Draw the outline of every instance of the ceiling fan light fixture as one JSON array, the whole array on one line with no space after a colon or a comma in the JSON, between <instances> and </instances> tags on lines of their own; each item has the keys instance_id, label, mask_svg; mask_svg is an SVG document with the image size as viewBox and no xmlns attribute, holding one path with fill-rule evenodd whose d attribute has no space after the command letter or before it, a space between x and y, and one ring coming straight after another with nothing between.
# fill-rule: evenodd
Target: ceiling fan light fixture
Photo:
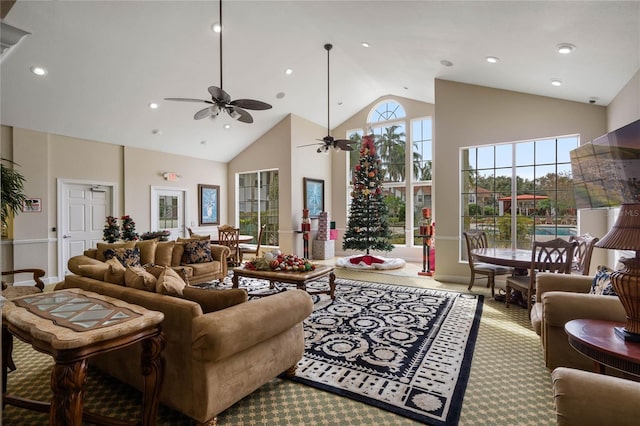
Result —
<instances>
[{"instance_id":1,"label":"ceiling fan light fixture","mask_svg":"<svg viewBox=\"0 0 640 426\"><path fill-rule=\"evenodd\" d=\"M211 29L214 33L219 33L222 31L222 27L220 23L218 22L216 22L212 24Z\"/></svg>"}]
</instances>

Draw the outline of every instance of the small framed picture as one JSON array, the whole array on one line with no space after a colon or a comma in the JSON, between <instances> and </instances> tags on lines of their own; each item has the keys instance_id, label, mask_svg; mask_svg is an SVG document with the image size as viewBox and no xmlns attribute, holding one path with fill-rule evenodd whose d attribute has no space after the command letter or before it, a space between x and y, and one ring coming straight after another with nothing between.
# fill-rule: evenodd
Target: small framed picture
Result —
<instances>
[{"instance_id":1,"label":"small framed picture","mask_svg":"<svg viewBox=\"0 0 640 426\"><path fill-rule=\"evenodd\" d=\"M304 200L304 209L309 209L309 218L317 218L322 211L324 211L324 180L307 178L303 178Z\"/></svg>"},{"instance_id":2,"label":"small framed picture","mask_svg":"<svg viewBox=\"0 0 640 426\"><path fill-rule=\"evenodd\" d=\"M198 184L198 189L199 199L198 197L199 219L199 226L215 225L219 225L219 209L220 187L217 185Z\"/></svg>"},{"instance_id":3,"label":"small framed picture","mask_svg":"<svg viewBox=\"0 0 640 426\"><path fill-rule=\"evenodd\" d=\"M39 198L29 198L23 201L22 212L42 212L42 200Z\"/></svg>"}]
</instances>

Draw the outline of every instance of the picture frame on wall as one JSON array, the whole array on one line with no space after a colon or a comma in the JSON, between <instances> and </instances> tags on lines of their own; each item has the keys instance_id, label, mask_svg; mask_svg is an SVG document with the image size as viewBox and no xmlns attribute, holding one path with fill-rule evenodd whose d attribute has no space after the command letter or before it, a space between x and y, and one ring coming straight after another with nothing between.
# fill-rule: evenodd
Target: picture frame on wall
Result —
<instances>
[{"instance_id":1,"label":"picture frame on wall","mask_svg":"<svg viewBox=\"0 0 640 426\"><path fill-rule=\"evenodd\" d=\"M199 226L219 225L220 221L219 216L220 185L216 185L198 184L198 199L199 221Z\"/></svg>"},{"instance_id":2,"label":"picture frame on wall","mask_svg":"<svg viewBox=\"0 0 640 426\"><path fill-rule=\"evenodd\" d=\"M39 198L28 198L30 199L25 199L22 206L22 212L27 213L37 213L42 212L42 200Z\"/></svg>"},{"instance_id":3,"label":"picture frame on wall","mask_svg":"<svg viewBox=\"0 0 640 426\"><path fill-rule=\"evenodd\" d=\"M304 209L309 209L309 218L317 218L322 211L324 211L324 180L308 178L303 178L304 202Z\"/></svg>"}]
</instances>

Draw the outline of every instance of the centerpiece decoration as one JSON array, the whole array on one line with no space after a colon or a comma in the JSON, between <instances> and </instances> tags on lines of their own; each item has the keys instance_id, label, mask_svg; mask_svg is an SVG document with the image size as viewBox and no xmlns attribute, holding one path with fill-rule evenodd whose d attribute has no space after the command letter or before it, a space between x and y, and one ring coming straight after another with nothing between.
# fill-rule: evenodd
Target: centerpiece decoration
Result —
<instances>
[{"instance_id":1,"label":"centerpiece decoration","mask_svg":"<svg viewBox=\"0 0 640 426\"><path fill-rule=\"evenodd\" d=\"M277 249L266 253L261 257L254 260L246 262L244 267L247 269L258 270L292 272L306 272L316 270L316 265L308 259L292 254L283 254Z\"/></svg>"}]
</instances>

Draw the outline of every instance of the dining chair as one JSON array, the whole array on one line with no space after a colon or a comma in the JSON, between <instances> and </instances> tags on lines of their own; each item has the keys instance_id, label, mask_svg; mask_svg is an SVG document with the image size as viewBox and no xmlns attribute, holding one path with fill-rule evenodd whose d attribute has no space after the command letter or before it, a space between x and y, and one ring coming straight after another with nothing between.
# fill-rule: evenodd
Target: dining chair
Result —
<instances>
[{"instance_id":1,"label":"dining chair","mask_svg":"<svg viewBox=\"0 0 640 426\"><path fill-rule=\"evenodd\" d=\"M514 275L506 279L506 293L505 304L508 308L512 289L521 291L527 302L527 309L530 315L532 304L532 298L534 295L536 286L535 283L537 272L544 272L568 274L571 273L574 260L574 253L575 249L578 244L576 241L569 241L558 238L548 241L534 241L531 254L531 265L527 276L518 275Z\"/></svg>"},{"instance_id":2,"label":"dining chair","mask_svg":"<svg viewBox=\"0 0 640 426\"><path fill-rule=\"evenodd\" d=\"M468 290L471 290L474 284L476 278L476 274L486 275L488 280L487 285L491 290L492 297L494 296L495 278L498 275L509 275L513 273L513 268L474 261L471 250L479 248L487 248L488 245L486 233L484 231L471 229L463 232L466 242L468 258L471 274Z\"/></svg>"},{"instance_id":3,"label":"dining chair","mask_svg":"<svg viewBox=\"0 0 640 426\"><path fill-rule=\"evenodd\" d=\"M257 244L255 245L247 244L243 244L239 246L240 250L240 264L244 263L243 262L243 258L245 254L249 255L254 254L257 258L259 255L261 243L264 231L266 227L266 224L263 224L260 229L257 239Z\"/></svg>"},{"instance_id":4,"label":"dining chair","mask_svg":"<svg viewBox=\"0 0 640 426\"><path fill-rule=\"evenodd\" d=\"M223 226L218 229L218 236L219 244L223 245L228 247L230 252L227 258L228 264L230 266L239 266L240 262L239 235L239 228L235 228L230 226Z\"/></svg>"},{"instance_id":5,"label":"dining chair","mask_svg":"<svg viewBox=\"0 0 640 426\"><path fill-rule=\"evenodd\" d=\"M570 236L569 240L570 242L575 241L578 243L574 251L574 262L572 268L572 273L584 275L589 275L590 266L593 248L599 240L599 237L594 237L587 233L577 236Z\"/></svg>"}]
</instances>

